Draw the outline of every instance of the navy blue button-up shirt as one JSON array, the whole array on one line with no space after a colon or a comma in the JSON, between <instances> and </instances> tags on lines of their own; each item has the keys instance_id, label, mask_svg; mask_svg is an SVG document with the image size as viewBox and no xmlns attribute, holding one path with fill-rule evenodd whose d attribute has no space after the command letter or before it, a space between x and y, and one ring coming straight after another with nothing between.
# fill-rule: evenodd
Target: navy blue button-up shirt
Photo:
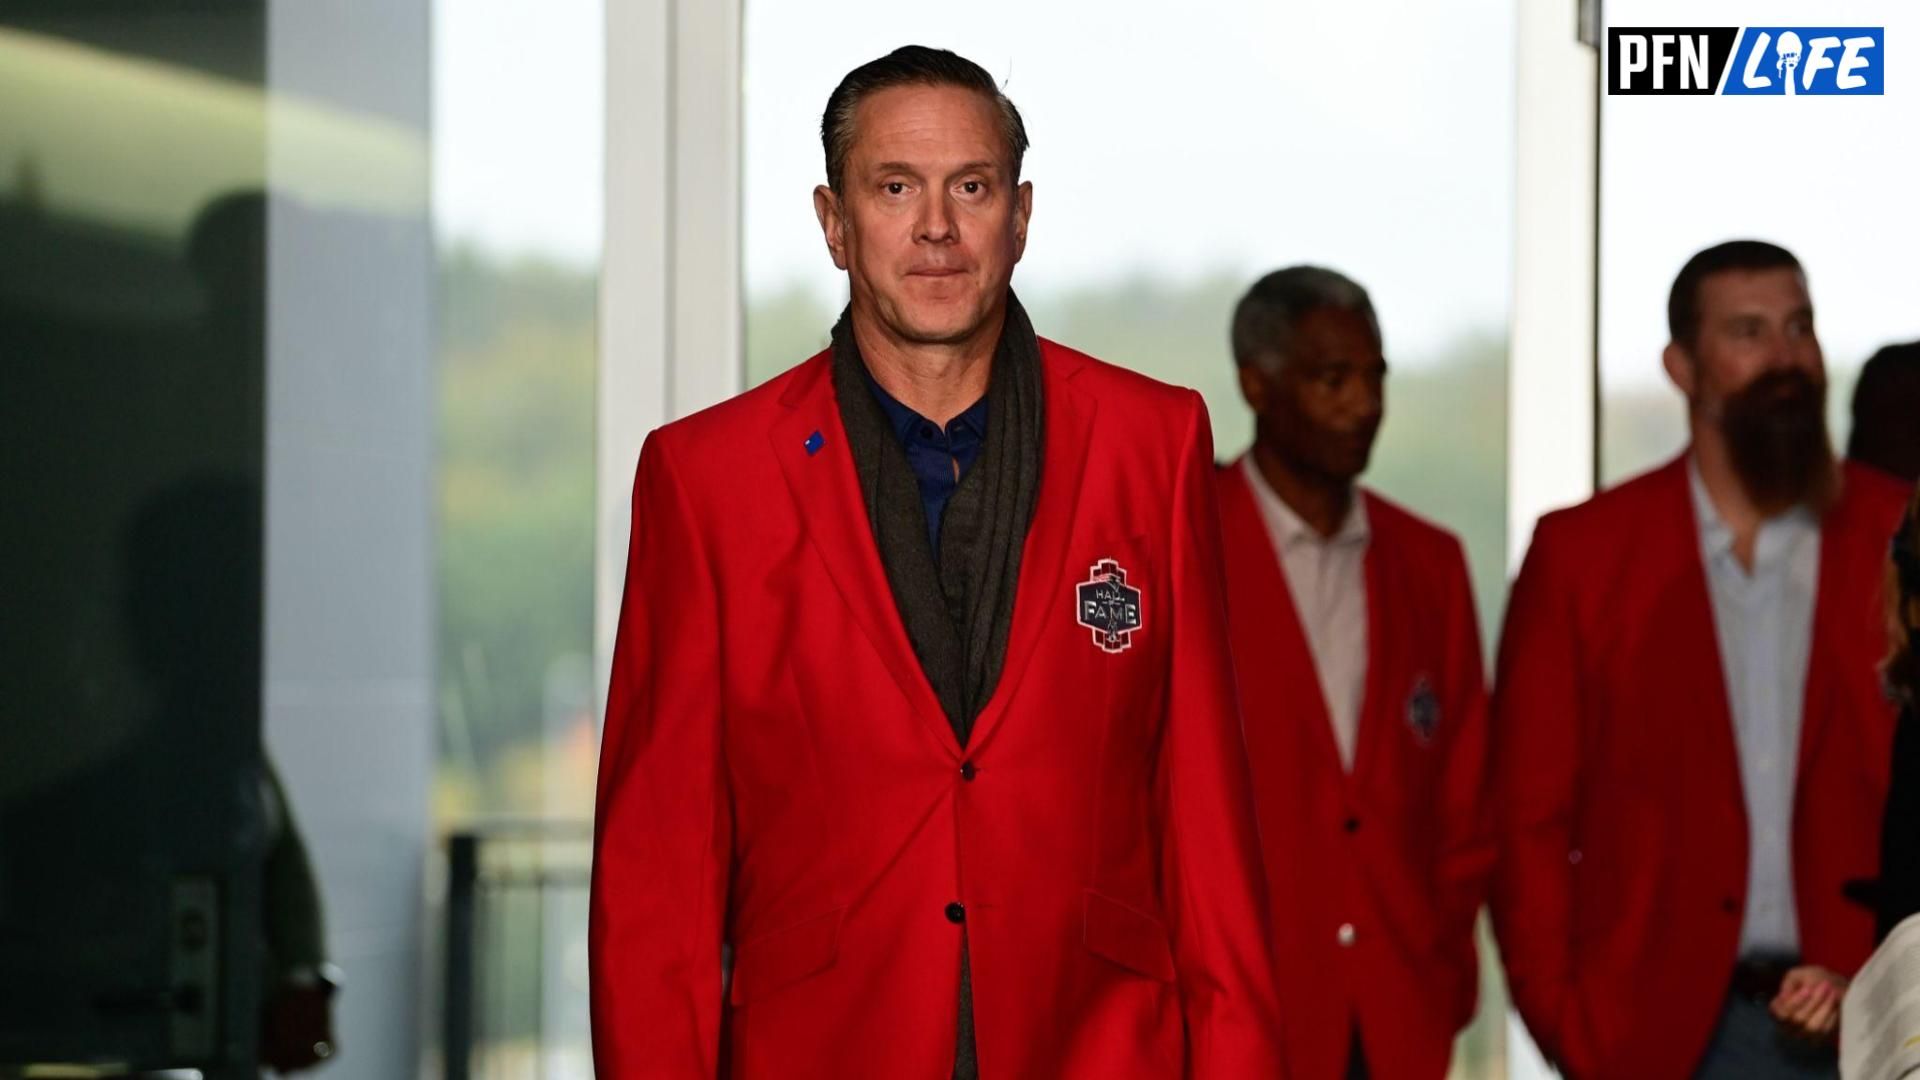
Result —
<instances>
[{"instance_id":1,"label":"navy blue button-up shirt","mask_svg":"<svg viewBox=\"0 0 1920 1080\"><path fill-rule=\"evenodd\" d=\"M867 372L862 372L900 441L917 482L926 518L931 549L938 564L940 528L945 507L968 469L977 461L983 449L988 415L988 398L984 395L943 428L894 398Z\"/></svg>"}]
</instances>

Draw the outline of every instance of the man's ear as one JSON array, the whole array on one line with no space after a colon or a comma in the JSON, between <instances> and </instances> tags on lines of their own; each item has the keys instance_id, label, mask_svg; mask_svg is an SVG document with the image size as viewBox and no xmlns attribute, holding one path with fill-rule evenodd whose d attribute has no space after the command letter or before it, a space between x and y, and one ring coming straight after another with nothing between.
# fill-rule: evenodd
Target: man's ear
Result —
<instances>
[{"instance_id":1,"label":"man's ear","mask_svg":"<svg viewBox=\"0 0 1920 1080\"><path fill-rule=\"evenodd\" d=\"M1670 341L1662 353L1663 364L1670 379L1689 401L1695 400L1698 380L1697 364L1690 351L1678 342Z\"/></svg>"},{"instance_id":2,"label":"man's ear","mask_svg":"<svg viewBox=\"0 0 1920 1080\"><path fill-rule=\"evenodd\" d=\"M1014 217L1015 237L1014 259L1016 263L1023 257L1032 209L1032 201L1033 189L1030 181L1022 181L1016 190L1016 201Z\"/></svg>"},{"instance_id":3,"label":"man's ear","mask_svg":"<svg viewBox=\"0 0 1920 1080\"><path fill-rule=\"evenodd\" d=\"M1268 378L1255 364L1242 364L1237 369L1239 387L1244 401L1257 416L1265 413L1270 389Z\"/></svg>"},{"instance_id":4,"label":"man's ear","mask_svg":"<svg viewBox=\"0 0 1920 1080\"><path fill-rule=\"evenodd\" d=\"M826 184L815 187L813 194L814 207L828 248L835 266L842 271L847 270L846 239L847 225L844 215L844 209L838 196Z\"/></svg>"}]
</instances>

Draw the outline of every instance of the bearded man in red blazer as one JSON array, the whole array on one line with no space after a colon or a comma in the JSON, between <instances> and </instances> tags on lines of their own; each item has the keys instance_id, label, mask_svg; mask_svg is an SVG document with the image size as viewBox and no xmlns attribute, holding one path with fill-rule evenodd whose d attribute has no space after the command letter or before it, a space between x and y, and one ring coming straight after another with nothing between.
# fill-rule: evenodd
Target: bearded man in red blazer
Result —
<instances>
[{"instance_id":1,"label":"bearded man in red blazer","mask_svg":"<svg viewBox=\"0 0 1920 1080\"><path fill-rule=\"evenodd\" d=\"M1503 835L1492 908L1515 1004L1545 1053L1573 1079L1834 1077L1832 1041L1840 992L1873 946L1874 915L1842 890L1874 875L1894 716L1875 669L1885 650L1882 572L1904 495L1900 485L1863 467L1835 465L1825 425L1825 375L1804 273L1790 252L1760 241L1732 241L1697 253L1672 285L1665 370L1687 398L1692 446L1672 463L1541 520L1511 596L1496 681L1494 747Z\"/></svg>"},{"instance_id":2,"label":"bearded man in red blazer","mask_svg":"<svg viewBox=\"0 0 1920 1080\"><path fill-rule=\"evenodd\" d=\"M1037 338L1008 284L1026 241L1032 189L1018 177L1026 138L1019 114L982 69L948 52L909 46L851 72L830 98L823 123L828 181L814 195L827 246L852 295L829 349L753 391L652 433L638 463L631 548L601 759L590 940L595 1059L601 1078L1270 1077L1282 1070L1259 850L1229 658L1208 419L1200 399Z\"/></svg>"},{"instance_id":3,"label":"bearded man in red blazer","mask_svg":"<svg viewBox=\"0 0 1920 1080\"><path fill-rule=\"evenodd\" d=\"M1456 1036L1473 1014L1477 976L1473 930L1493 853L1483 790L1487 721L1480 643L1465 559L1455 537L1357 484L1382 421L1386 367L1377 317L1365 289L1334 270L1299 265L1269 274L1254 285L1236 308L1231 335L1243 394L1256 416L1256 441L1246 456L1216 473L1228 570L1230 628L1280 951L1278 974L1289 1062L1295 1078L1444 1078Z\"/></svg>"}]
</instances>

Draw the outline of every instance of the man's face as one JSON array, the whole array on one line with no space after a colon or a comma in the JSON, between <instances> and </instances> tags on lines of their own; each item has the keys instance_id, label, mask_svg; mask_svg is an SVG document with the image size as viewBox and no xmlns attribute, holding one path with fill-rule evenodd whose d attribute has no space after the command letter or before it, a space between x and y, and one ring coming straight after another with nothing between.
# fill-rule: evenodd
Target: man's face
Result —
<instances>
[{"instance_id":1,"label":"man's face","mask_svg":"<svg viewBox=\"0 0 1920 1080\"><path fill-rule=\"evenodd\" d=\"M1259 440L1292 467L1334 481L1350 483L1365 470L1384 412L1384 380L1387 368L1379 342L1367 319L1359 313L1329 307L1310 311L1294 323L1292 344L1274 374L1253 363L1240 369L1242 393L1257 416Z\"/></svg>"},{"instance_id":2,"label":"man's face","mask_svg":"<svg viewBox=\"0 0 1920 1080\"><path fill-rule=\"evenodd\" d=\"M1782 268L1759 271L1726 271L1708 276L1697 287L1698 327L1692 347L1682 347L1689 374L1674 376L1698 411L1717 422L1729 399L1747 389L1755 380L1775 372L1796 371L1816 385L1824 385L1823 356L1815 333L1811 302L1803 276L1796 269Z\"/></svg>"},{"instance_id":3,"label":"man's face","mask_svg":"<svg viewBox=\"0 0 1920 1080\"><path fill-rule=\"evenodd\" d=\"M1014 184L1011 155L994 104L978 92L947 86L907 86L884 89L864 98L855 113L854 136L838 194L823 186L815 191L816 209L836 266L848 272L854 309L876 318L885 331L906 344L951 344L967 341L1002 310L1013 268L1022 256L1031 204L1031 184Z\"/></svg>"},{"instance_id":4,"label":"man's face","mask_svg":"<svg viewBox=\"0 0 1920 1080\"><path fill-rule=\"evenodd\" d=\"M1720 432L1748 496L1765 512L1774 512L1803 501L1818 502L1830 477L1831 453L1824 418L1826 386L1822 353L1814 330L1812 308L1803 276L1795 270L1785 268L1761 271L1724 271L1701 281L1698 294L1699 325L1693 343L1669 345L1666 360L1670 375L1688 397L1696 422L1708 425Z\"/></svg>"}]
</instances>

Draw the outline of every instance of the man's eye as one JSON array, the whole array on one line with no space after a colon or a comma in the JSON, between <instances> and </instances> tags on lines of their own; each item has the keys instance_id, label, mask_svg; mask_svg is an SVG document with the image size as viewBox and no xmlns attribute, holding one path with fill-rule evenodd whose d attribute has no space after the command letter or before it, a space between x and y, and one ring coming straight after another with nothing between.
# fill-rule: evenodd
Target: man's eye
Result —
<instances>
[{"instance_id":1,"label":"man's eye","mask_svg":"<svg viewBox=\"0 0 1920 1080\"><path fill-rule=\"evenodd\" d=\"M982 189L982 184L978 181L967 181L962 184L963 191L968 194L978 194Z\"/></svg>"},{"instance_id":2,"label":"man's eye","mask_svg":"<svg viewBox=\"0 0 1920 1080\"><path fill-rule=\"evenodd\" d=\"M885 190L892 195L899 195L905 192L906 186L903 182L896 181L885 184Z\"/></svg>"}]
</instances>

